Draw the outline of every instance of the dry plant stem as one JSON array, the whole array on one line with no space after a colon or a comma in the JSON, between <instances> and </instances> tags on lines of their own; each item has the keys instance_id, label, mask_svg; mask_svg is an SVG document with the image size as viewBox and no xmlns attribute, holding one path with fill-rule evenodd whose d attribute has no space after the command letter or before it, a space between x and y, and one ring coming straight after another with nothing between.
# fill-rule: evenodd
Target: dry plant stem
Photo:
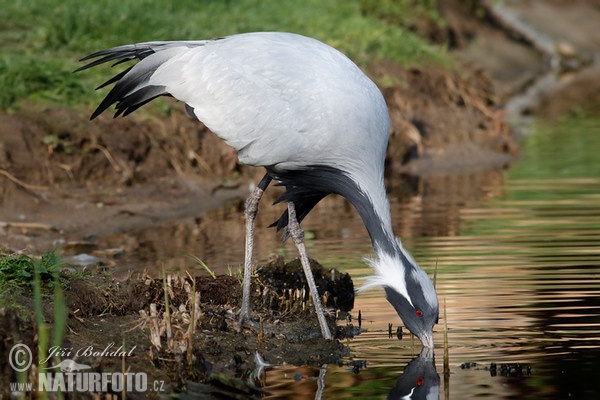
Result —
<instances>
[{"instance_id":1,"label":"dry plant stem","mask_svg":"<svg viewBox=\"0 0 600 400\"><path fill-rule=\"evenodd\" d=\"M121 172L123 168L119 164L113 157L106 147L102 146L98 144L93 144L89 146L91 147L98 150L102 152L105 157L106 157L113 169L117 172Z\"/></svg>"},{"instance_id":2,"label":"dry plant stem","mask_svg":"<svg viewBox=\"0 0 600 400\"><path fill-rule=\"evenodd\" d=\"M295 206L293 202L288 202L288 214L289 218L288 223L288 231L293 240L299 254L304 273L308 284L323 337L327 340L331 340L332 336L323 311L321 301L311 269L304 242L304 232L300 227L296 215Z\"/></svg>"},{"instance_id":3,"label":"dry plant stem","mask_svg":"<svg viewBox=\"0 0 600 400\"><path fill-rule=\"evenodd\" d=\"M446 314L446 303L444 298L444 363L443 361L444 369L444 375L449 375L450 371L449 370L449 359L448 338L448 334Z\"/></svg>"},{"instance_id":4,"label":"dry plant stem","mask_svg":"<svg viewBox=\"0 0 600 400\"><path fill-rule=\"evenodd\" d=\"M163 266L163 288L165 300L165 315L166 329L167 345L167 349L171 349L173 345L173 341L171 324L171 320L169 302L169 295L168 290L167 279L165 271Z\"/></svg>"},{"instance_id":5,"label":"dry plant stem","mask_svg":"<svg viewBox=\"0 0 600 400\"><path fill-rule=\"evenodd\" d=\"M195 279L191 279L193 283L191 297L191 302L190 323L188 329L188 334L187 353L187 357L188 365L192 365L193 361L193 339L197 313L197 300L199 300L199 294L196 293L196 284Z\"/></svg>"},{"instance_id":6,"label":"dry plant stem","mask_svg":"<svg viewBox=\"0 0 600 400\"><path fill-rule=\"evenodd\" d=\"M47 224L32 222L12 222L14 221L8 222L0 221L0 229L5 227L9 228L11 227L18 228L31 229L54 230L55 228L54 226Z\"/></svg>"},{"instance_id":7,"label":"dry plant stem","mask_svg":"<svg viewBox=\"0 0 600 400\"><path fill-rule=\"evenodd\" d=\"M44 186L31 185L24 182L20 180L13 175L11 174L7 171L3 169L0 169L0 175L2 175L14 183L23 188L30 191L43 191L48 190L48 187Z\"/></svg>"},{"instance_id":8,"label":"dry plant stem","mask_svg":"<svg viewBox=\"0 0 600 400\"><path fill-rule=\"evenodd\" d=\"M157 308L155 303L151 303L150 306L150 335L151 343L159 350L161 349L160 328L159 328Z\"/></svg>"},{"instance_id":9,"label":"dry plant stem","mask_svg":"<svg viewBox=\"0 0 600 400\"><path fill-rule=\"evenodd\" d=\"M258 342L260 343L264 342L264 329L262 316L259 320L259 325L258 338Z\"/></svg>"}]
</instances>

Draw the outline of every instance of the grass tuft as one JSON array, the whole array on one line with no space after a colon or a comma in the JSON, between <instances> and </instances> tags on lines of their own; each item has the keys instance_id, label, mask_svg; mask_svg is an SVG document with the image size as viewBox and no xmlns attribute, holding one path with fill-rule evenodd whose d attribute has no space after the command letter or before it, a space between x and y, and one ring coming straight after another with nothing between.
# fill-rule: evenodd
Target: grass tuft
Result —
<instances>
[{"instance_id":1,"label":"grass tuft","mask_svg":"<svg viewBox=\"0 0 600 400\"><path fill-rule=\"evenodd\" d=\"M6 288L10 287L15 288L19 287L24 288L33 288L35 281L35 273L39 274L40 284L52 288L57 285L66 285L66 281L59 277L58 273L62 264L59 257L55 251L44 253L39 259L35 259L27 255L19 254L12 254L0 253L0 288Z\"/></svg>"},{"instance_id":2,"label":"grass tuft","mask_svg":"<svg viewBox=\"0 0 600 400\"><path fill-rule=\"evenodd\" d=\"M198 257L193 255L189 255L187 256L201 266L204 270L208 272L210 276L214 279L216 279L216 275L214 271L202 260Z\"/></svg>"}]
</instances>

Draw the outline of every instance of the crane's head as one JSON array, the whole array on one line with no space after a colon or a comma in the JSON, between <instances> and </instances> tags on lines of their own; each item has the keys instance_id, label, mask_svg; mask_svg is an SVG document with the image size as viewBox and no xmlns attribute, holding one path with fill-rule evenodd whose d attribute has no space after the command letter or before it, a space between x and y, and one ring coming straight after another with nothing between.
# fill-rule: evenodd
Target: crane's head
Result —
<instances>
[{"instance_id":1,"label":"crane's head","mask_svg":"<svg viewBox=\"0 0 600 400\"><path fill-rule=\"evenodd\" d=\"M379 254L376 260L366 260L376 272L375 276L370 277L360 291L376 286L382 286L386 293L386 298L393 306L405 325L421 342L424 347L433 347L433 326L438 323L439 309L438 300L434 286L430 278L414 261L403 249L400 255Z\"/></svg>"}]
</instances>

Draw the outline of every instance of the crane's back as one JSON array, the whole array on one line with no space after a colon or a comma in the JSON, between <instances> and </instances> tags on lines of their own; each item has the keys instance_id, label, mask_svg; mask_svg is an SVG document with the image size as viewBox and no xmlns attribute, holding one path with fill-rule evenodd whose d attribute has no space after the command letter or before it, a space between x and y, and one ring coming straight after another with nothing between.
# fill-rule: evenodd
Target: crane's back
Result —
<instances>
[{"instance_id":1,"label":"crane's back","mask_svg":"<svg viewBox=\"0 0 600 400\"><path fill-rule=\"evenodd\" d=\"M365 151L376 152L368 158L383 157L387 143L389 120L384 100L376 85L351 61L337 50L316 40L294 34L265 32L236 35L217 40L201 42L201 46L176 48L168 60L164 62L149 79L149 85L164 85L166 91L191 106L196 116L237 151L241 162L252 165L274 166L278 168L296 168L306 164L325 163L335 165L348 160L355 164Z\"/></svg>"}]
</instances>

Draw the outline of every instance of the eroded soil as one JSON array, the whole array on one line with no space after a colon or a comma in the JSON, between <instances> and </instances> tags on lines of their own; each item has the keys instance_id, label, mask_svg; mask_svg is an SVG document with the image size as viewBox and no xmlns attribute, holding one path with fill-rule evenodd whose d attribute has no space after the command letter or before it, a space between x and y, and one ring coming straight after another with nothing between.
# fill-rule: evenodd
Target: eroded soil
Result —
<instances>
[{"instance_id":1,"label":"eroded soil","mask_svg":"<svg viewBox=\"0 0 600 400\"><path fill-rule=\"evenodd\" d=\"M111 274L96 271L81 275L66 271L61 275L70 282L65 292L68 311L68 333L60 348L50 351L90 367L95 372L117 372L125 370L148 373L148 381L164 381L163 394L185 390L188 381L209 383L204 389L225 396L244 398L250 393L260 393L261 370L257 367L256 356L273 366L286 364L320 366L324 364L341 364L349 351L339 340L360 331L352 325L347 313L354 304L354 288L350 275L326 270L315 261L311 261L316 282L330 315L330 327L337 340L329 341L323 339L316 321L301 267L297 260L287 263L276 257L268 265L258 268L253 280L252 304L255 321L246 326L239 327L236 312L241 301L241 288L238 276L199 277L168 275L166 279L155 279L149 276L136 276L123 281L116 280ZM33 349L34 359L38 359L32 317L27 311L1 310L0 337L18 339ZM8 363L2 365L2 387L6 388L17 379ZM44 308L45 319L52 322L55 314L49 301ZM0 357L8 360L11 340L0 347ZM34 309L31 298L25 295L20 301L29 310ZM29 381L34 382L38 368L30 369ZM341 319L340 327L336 327L335 318ZM168 307L165 297L165 287L168 295ZM150 393L137 393L143 398ZM45 296L51 298L51 290Z\"/></svg>"}]
</instances>

